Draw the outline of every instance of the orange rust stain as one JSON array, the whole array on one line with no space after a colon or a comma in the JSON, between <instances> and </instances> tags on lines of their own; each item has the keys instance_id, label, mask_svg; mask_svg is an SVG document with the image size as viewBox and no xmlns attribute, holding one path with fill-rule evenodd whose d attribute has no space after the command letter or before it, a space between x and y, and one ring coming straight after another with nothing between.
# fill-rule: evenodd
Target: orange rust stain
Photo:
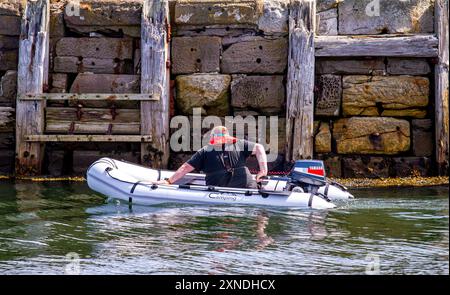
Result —
<instances>
[{"instance_id":1,"label":"orange rust stain","mask_svg":"<svg viewBox=\"0 0 450 295\"><path fill-rule=\"evenodd\" d=\"M80 3L80 8L83 9L90 11L94 10L92 9L92 5L89 3Z\"/></svg>"},{"instance_id":2,"label":"orange rust stain","mask_svg":"<svg viewBox=\"0 0 450 295\"><path fill-rule=\"evenodd\" d=\"M420 87L427 87L429 85L429 81L425 79L415 79L413 80L414 84L415 84Z\"/></svg>"},{"instance_id":3,"label":"orange rust stain","mask_svg":"<svg viewBox=\"0 0 450 295\"><path fill-rule=\"evenodd\" d=\"M119 83L115 80L113 80L112 83L112 90L114 91L119 85Z\"/></svg>"}]
</instances>

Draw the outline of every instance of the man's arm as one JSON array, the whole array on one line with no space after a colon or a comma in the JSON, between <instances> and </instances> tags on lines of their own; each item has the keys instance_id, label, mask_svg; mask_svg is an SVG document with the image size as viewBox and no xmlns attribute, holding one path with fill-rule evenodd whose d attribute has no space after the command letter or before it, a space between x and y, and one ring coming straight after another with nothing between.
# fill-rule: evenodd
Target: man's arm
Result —
<instances>
[{"instance_id":1,"label":"man's arm","mask_svg":"<svg viewBox=\"0 0 450 295\"><path fill-rule=\"evenodd\" d=\"M159 184L172 184L174 183L185 176L188 173L192 172L195 168L189 164L188 163L184 163L168 180L162 180L154 182L152 183Z\"/></svg>"},{"instance_id":2,"label":"man's arm","mask_svg":"<svg viewBox=\"0 0 450 295\"><path fill-rule=\"evenodd\" d=\"M256 181L259 182L262 176L267 176L268 171L267 162L267 158L265 150L263 145L256 143L253 149L252 155L256 155L259 165L259 171L256 176Z\"/></svg>"}]
</instances>

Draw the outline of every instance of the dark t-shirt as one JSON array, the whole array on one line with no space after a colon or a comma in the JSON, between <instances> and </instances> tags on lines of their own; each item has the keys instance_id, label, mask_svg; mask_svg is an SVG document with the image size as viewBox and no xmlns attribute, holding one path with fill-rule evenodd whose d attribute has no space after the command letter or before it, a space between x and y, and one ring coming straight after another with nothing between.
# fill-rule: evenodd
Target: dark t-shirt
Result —
<instances>
[{"instance_id":1,"label":"dark t-shirt","mask_svg":"<svg viewBox=\"0 0 450 295\"><path fill-rule=\"evenodd\" d=\"M203 171L206 175L206 184L208 185L227 186L232 185L235 187L249 187L248 183L250 175L245 165L247 159L252 153L255 143L245 140L239 140L234 144L218 146L207 145L195 153L187 163L194 167L198 171ZM233 168L231 173L226 168Z\"/></svg>"}]
</instances>

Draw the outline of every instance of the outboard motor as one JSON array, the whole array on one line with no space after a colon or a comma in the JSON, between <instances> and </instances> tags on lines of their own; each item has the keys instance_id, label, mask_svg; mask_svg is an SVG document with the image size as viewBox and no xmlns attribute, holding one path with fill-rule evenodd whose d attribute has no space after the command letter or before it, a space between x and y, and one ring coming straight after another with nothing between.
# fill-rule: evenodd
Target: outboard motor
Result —
<instances>
[{"instance_id":1,"label":"outboard motor","mask_svg":"<svg viewBox=\"0 0 450 295\"><path fill-rule=\"evenodd\" d=\"M321 195L327 199L350 199L354 197L348 192L346 187L336 182L328 180L326 177L325 167L323 161L319 160L297 160L288 176L289 180L287 185L288 190L301 190L304 192L312 193Z\"/></svg>"},{"instance_id":2,"label":"outboard motor","mask_svg":"<svg viewBox=\"0 0 450 295\"><path fill-rule=\"evenodd\" d=\"M321 186L326 185L325 170L323 161L317 160L299 160L295 162L295 163L289 175L289 184L294 187L300 187L306 192L314 192Z\"/></svg>"}]
</instances>

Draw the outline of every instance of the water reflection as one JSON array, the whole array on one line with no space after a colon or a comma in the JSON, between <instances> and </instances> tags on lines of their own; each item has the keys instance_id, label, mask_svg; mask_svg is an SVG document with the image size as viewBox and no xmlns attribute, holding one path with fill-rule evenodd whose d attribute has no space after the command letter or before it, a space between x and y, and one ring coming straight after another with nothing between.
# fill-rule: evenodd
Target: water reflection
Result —
<instances>
[{"instance_id":1,"label":"water reflection","mask_svg":"<svg viewBox=\"0 0 450 295\"><path fill-rule=\"evenodd\" d=\"M336 210L324 211L245 207L174 205L165 205L157 207L133 206L130 211L127 204L106 203L104 198L93 193L83 184L47 184L19 183L7 185L0 183L0 251L0 271L8 273L64 273L65 256L69 251L80 254L82 273L89 274L137 273L142 274L210 274L272 273L317 274L339 273L360 274L365 272L367 254L379 255L383 274L415 273L419 270L424 273L448 273L448 199L438 190L415 191L414 197L410 197L411 191L407 190L404 196L399 190L395 198L383 191L362 191L358 200L340 205Z\"/></svg>"},{"instance_id":2,"label":"water reflection","mask_svg":"<svg viewBox=\"0 0 450 295\"><path fill-rule=\"evenodd\" d=\"M45 225L45 221L39 216L39 210L43 207L42 196L42 186L35 183L27 182L29 183L17 183L13 185L13 192L16 197L13 204L8 211L9 214L2 215L1 219L5 221L5 225L12 225L0 227L0 249L7 254L8 258L18 257L24 254L28 256L34 255L43 251L48 247L48 229Z\"/></svg>"},{"instance_id":3,"label":"water reflection","mask_svg":"<svg viewBox=\"0 0 450 295\"><path fill-rule=\"evenodd\" d=\"M269 222L269 215L265 210L261 210L257 216L257 229L256 231L259 242L259 243L256 247L257 250L262 250L268 246L274 243L274 242L273 238L266 234L266 228Z\"/></svg>"}]
</instances>

